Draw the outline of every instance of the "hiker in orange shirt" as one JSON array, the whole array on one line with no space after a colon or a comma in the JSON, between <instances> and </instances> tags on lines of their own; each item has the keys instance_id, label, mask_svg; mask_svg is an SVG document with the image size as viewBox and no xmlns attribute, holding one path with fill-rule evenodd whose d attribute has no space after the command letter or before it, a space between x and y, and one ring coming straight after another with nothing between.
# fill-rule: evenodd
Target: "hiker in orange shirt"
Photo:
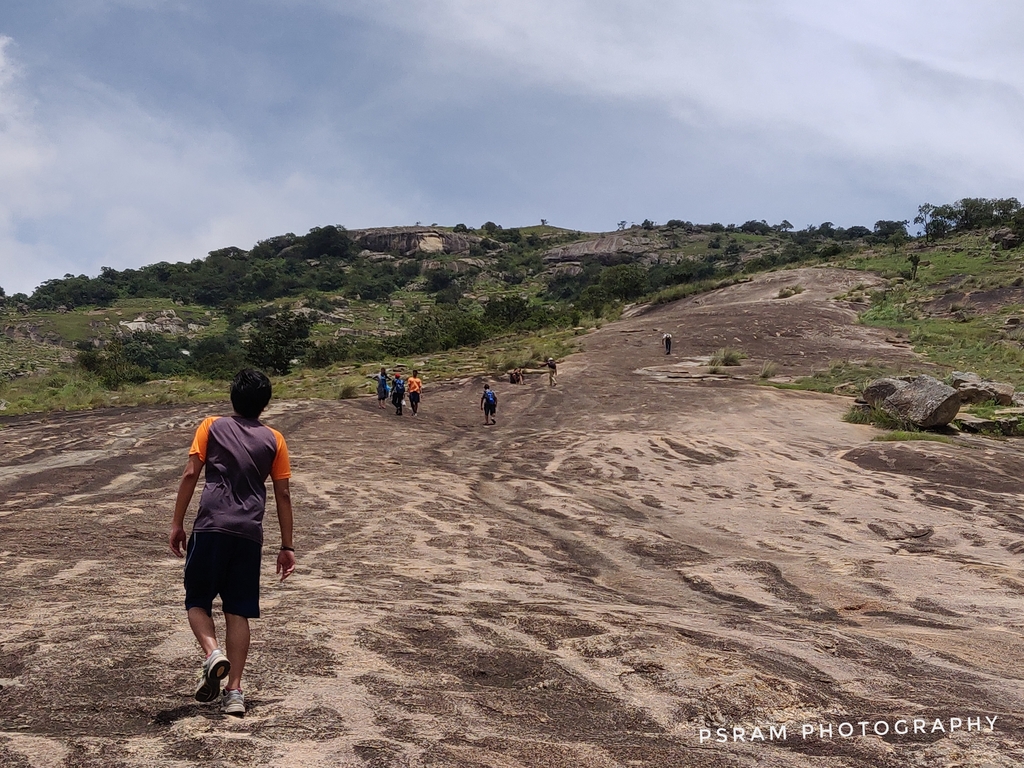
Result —
<instances>
[{"instance_id":1,"label":"hiker in orange shirt","mask_svg":"<svg viewBox=\"0 0 1024 768\"><path fill-rule=\"evenodd\" d=\"M418 370L413 369L411 376L406 381L406 386L413 415L417 415L422 388L422 382L418 375Z\"/></svg>"}]
</instances>

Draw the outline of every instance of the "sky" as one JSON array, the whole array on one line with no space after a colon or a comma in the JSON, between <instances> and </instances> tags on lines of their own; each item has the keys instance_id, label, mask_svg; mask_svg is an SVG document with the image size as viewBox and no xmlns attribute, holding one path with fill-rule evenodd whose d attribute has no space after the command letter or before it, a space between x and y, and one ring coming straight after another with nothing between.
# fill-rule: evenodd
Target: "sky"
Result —
<instances>
[{"instance_id":1,"label":"sky","mask_svg":"<svg viewBox=\"0 0 1024 768\"><path fill-rule=\"evenodd\" d=\"M217 0L4 0L0 13L0 284L8 295L66 275L202 258L211 250L332 224L354 228L416 224L529 226L540 222L585 231L613 231L618 221L779 222L872 226L879 219L913 219L921 203L943 204L965 197L1024 197L1024 45L1024 4L1014 0L575 0Z\"/></svg>"}]
</instances>

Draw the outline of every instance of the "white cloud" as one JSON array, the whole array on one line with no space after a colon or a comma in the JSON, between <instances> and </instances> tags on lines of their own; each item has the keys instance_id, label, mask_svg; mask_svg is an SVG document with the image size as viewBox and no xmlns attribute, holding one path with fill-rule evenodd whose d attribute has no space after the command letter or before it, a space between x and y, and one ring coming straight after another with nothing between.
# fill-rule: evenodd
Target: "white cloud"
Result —
<instances>
[{"instance_id":1,"label":"white cloud","mask_svg":"<svg viewBox=\"0 0 1024 768\"><path fill-rule=\"evenodd\" d=\"M845 161L906 164L942 180L951 188L964 184L971 187L1001 179L1003 188L1024 182L1024 136L1018 128L1024 118L1024 55L1014 37L1024 22L1024 7L1011 2L947 3L837 2L721 0L715 3L650 0L643 2L586 2L582 0L521 0L515 3L480 3L473 0L442 0L428 5L392 0L361 6L377 20L431 38L424 46L436 66L475 77L520 80L573 93L584 92L628 106L635 99L657 104L681 122L738 131L757 130L775 145L797 144Z\"/></svg>"},{"instance_id":2,"label":"white cloud","mask_svg":"<svg viewBox=\"0 0 1024 768\"><path fill-rule=\"evenodd\" d=\"M607 226L628 217L827 219L846 224L907 216L920 201L945 202L967 195L1021 195L1024 164L1024 50L1016 42L1024 7L1009 0L883 2L879 0L520 0L496 4L469 0L259 0L257 12L241 26L228 9L180 0L89 0L67 6L77 21L26 39L23 69L12 60L22 42L0 37L0 284L10 293L62 274L193 258L230 244L248 247L258 238L330 223L364 226L439 220L474 222L546 217L572 227ZM126 53L135 70L93 50L124 29L145 31L144 41Z\"/></svg>"},{"instance_id":3,"label":"white cloud","mask_svg":"<svg viewBox=\"0 0 1024 768\"><path fill-rule=\"evenodd\" d=\"M191 260L230 243L248 248L259 238L329 223L385 220L403 215L366 181L372 177L342 146L331 162L340 179L315 176L301 170L265 171L250 149L226 130L144 110L132 97L81 77L32 102L5 47L0 47L0 170L5 182L0 191L0 285L9 293L32 290L39 282L68 272L96 274L101 266L125 268L161 261Z\"/></svg>"}]
</instances>

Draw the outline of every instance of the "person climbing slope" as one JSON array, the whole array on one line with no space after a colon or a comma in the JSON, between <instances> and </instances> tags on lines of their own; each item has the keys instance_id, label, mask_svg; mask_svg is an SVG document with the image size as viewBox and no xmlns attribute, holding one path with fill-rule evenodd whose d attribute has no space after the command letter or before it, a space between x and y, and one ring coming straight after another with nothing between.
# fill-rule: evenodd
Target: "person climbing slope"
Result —
<instances>
[{"instance_id":1,"label":"person climbing slope","mask_svg":"<svg viewBox=\"0 0 1024 768\"><path fill-rule=\"evenodd\" d=\"M483 410L485 419L484 425L496 424L494 417L496 412L497 402L497 397L495 392L490 388L488 384L484 384L483 392L481 397L480 406L481 410Z\"/></svg>"}]
</instances>

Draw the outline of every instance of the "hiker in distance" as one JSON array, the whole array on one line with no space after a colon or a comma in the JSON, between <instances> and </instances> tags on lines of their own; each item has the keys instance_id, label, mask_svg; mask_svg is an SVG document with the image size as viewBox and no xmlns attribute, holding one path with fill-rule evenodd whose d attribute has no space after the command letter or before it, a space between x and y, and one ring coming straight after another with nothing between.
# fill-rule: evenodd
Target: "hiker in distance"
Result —
<instances>
[{"instance_id":1,"label":"hiker in distance","mask_svg":"<svg viewBox=\"0 0 1024 768\"><path fill-rule=\"evenodd\" d=\"M662 340L666 355L670 355L671 351L672 342L672 338L671 334L666 332L663 336Z\"/></svg>"},{"instance_id":2,"label":"hiker in distance","mask_svg":"<svg viewBox=\"0 0 1024 768\"><path fill-rule=\"evenodd\" d=\"M392 383L391 402L395 407L397 416L402 416L406 387L405 381L401 378L401 374L396 372Z\"/></svg>"},{"instance_id":3,"label":"hiker in distance","mask_svg":"<svg viewBox=\"0 0 1024 768\"><path fill-rule=\"evenodd\" d=\"M178 488L169 537L170 548L178 558L187 555L184 570L185 603L189 624L205 655L194 696L200 703L221 700L221 712L240 717L246 713L241 681L250 644L249 620L260 617L260 573L267 476L272 480L281 537L276 569L282 581L296 569L293 542L293 517L289 485L291 473L287 446L281 433L260 423L259 417L271 399L271 382L262 372L245 368L235 376L229 393L234 413L231 417L208 417L199 425L190 448L188 460ZM186 542L184 519L200 475L205 467L205 483L191 535ZM219 594L226 624L224 651L218 644L212 613L213 601ZM226 678L226 687L221 695L221 681Z\"/></svg>"},{"instance_id":4,"label":"hiker in distance","mask_svg":"<svg viewBox=\"0 0 1024 768\"><path fill-rule=\"evenodd\" d=\"M409 400L413 416L417 416L422 389L422 380L420 379L418 370L414 369L411 376L406 380L406 384L408 392Z\"/></svg>"},{"instance_id":5,"label":"hiker in distance","mask_svg":"<svg viewBox=\"0 0 1024 768\"><path fill-rule=\"evenodd\" d=\"M496 424L494 417L496 412L497 402L497 397L495 392L490 388L488 384L484 384L483 392L481 397L480 406L484 413L485 420L484 425Z\"/></svg>"},{"instance_id":6,"label":"hiker in distance","mask_svg":"<svg viewBox=\"0 0 1024 768\"><path fill-rule=\"evenodd\" d=\"M385 403L388 398L389 390L388 378L385 367L381 367L380 372L370 377L377 381L377 389L378 409L385 409Z\"/></svg>"},{"instance_id":7,"label":"hiker in distance","mask_svg":"<svg viewBox=\"0 0 1024 768\"><path fill-rule=\"evenodd\" d=\"M549 386L554 387L557 383L557 366L553 358L549 357L545 364L548 369Z\"/></svg>"}]
</instances>

